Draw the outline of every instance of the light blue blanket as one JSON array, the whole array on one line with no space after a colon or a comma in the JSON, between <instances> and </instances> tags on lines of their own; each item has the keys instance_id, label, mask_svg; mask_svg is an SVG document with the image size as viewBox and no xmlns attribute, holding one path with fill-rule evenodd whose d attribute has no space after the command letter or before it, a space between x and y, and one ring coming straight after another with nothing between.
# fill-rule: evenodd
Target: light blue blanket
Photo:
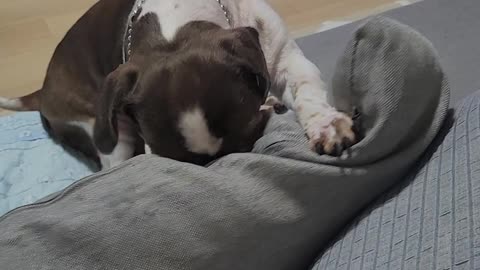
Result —
<instances>
[{"instance_id":1,"label":"light blue blanket","mask_svg":"<svg viewBox=\"0 0 480 270\"><path fill-rule=\"evenodd\" d=\"M27 113L20 113L0 118L0 216L12 209L22 205L32 203L54 192L61 190L72 183L92 173L92 168L66 151L60 146L51 140L43 127L38 113L29 112Z\"/></svg>"}]
</instances>

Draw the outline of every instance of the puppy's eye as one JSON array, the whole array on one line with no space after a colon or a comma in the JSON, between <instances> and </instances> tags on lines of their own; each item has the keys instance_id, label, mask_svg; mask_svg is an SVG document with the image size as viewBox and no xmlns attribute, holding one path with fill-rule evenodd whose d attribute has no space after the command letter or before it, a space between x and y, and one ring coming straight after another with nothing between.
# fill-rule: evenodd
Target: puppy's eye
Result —
<instances>
[{"instance_id":1,"label":"puppy's eye","mask_svg":"<svg viewBox=\"0 0 480 270\"><path fill-rule=\"evenodd\" d=\"M256 87L256 80L257 82L256 74L253 73L248 71L244 71L241 73L244 80L246 81L251 85L249 86L254 86L252 85L254 82Z\"/></svg>"},{"instance_id":2,"label":"puppy's eye","mask_svg":"<svg viewBox=\"0 0 480 270\"><path fill-rule=\"evenodd\" d=\"M265 89L265 91L267 87L264 79L262 76L257 74L256 76L256 80L258 88L263 89Z\"/></svg>"},{"instance_id":3,"label":"puppy's eye","mask_svg":"<svg viewBox=\"0 0 480 270\"><path fill-rule=\"evenodd\" d=\"M256 75L256 79L257 85L260 89L261 87L260 80L260 76L258 75Z\"/></svg>"},{"instance_id":4,"label":"puppy's eye","mask_svg":"<svg viewBox=\"0 0 480 270\"><path fill-rule=\"evenodd\" d=\"M268 94L268 88L266 79L262 76L262 75L246 71L248 72L243 72L243 76L251 88L255 90L258 95L259 95L265 100Z\"/></svg>"},{"instance_id":5,"label":"puppy's eye","mask_svg":"<svg viewBox=\"0 0 480 270\"><path fill-rule=\"evenodd\" d=\"M269 87L267 81L262 75L256 74L256 80L258 88L259 89L260 89L263 99L263 101L265 101L268 95L269 91Z\"/></svg>"}]
</instances>

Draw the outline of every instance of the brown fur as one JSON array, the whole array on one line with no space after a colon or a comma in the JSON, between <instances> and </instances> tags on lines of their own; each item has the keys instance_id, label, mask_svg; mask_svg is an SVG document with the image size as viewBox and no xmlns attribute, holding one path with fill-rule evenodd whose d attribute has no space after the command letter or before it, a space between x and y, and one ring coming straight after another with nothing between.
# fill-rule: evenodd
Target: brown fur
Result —
<instances>
[{"instance_id":1,"label":"brown fur","mask_svg":"<svg viewBox=\"0 0 480 270\"><path fill-rule=\"evenodd\" d=\"M180 113L192 106L199 105L204 112L211 132L225 141L219 155L240 151L249 151L255 141L261 134L268 118L268 113L259 111L269 87L269 76L257 32L252 28L242 28L226 30L210 22L191 22L180 29L172 42L168 42L161 36L161 29L155 14L147 14L134 24L131 60L121 66L123 37L126 21L135 0L101 0L82 16L68 32L56 49L50 63L42 89L21 99L24 109L39 110L51 134L61 142L96 159L94 146L103 153L109 154L118 142L119 116L123 116L132 136L143 137L154 153L184 161L204 163L214 158L190 153L185 147L183 139L178 130L176 122ZM93 143L85 132L76 132L77 127L70 124L74 121L95 123Z\"/></svg>"},{"instance_id":2,"label":"brown fur","mask_svg":"<svg viewBox=\"0 0 480 270\"><path fill-rule=\"evenodd\" d=\"M259 112L259 108L265 99L269 83L269 77L265 61L258 39L258 34L253 28L242 28L234 30L225 30L214 24L207 22L192 22L181 28L172 42L167 42L157 33L161 30L153 13L143 17L134 30L139 43L133 44L133 53L130 62L121 66L107 78L95 127L95 139L100 150L107 152L112 150L116 143L117 135L114 111L118 111L121 107L128 109L128 113L137 121L143 137L156 154L184 161L192 161L196 163L202 163L213 158L188 152L185 148L183 139L177 128L177 120L181 113L196 105L204 111L209 126L214 135L225 140L220 155L238 151L249 151L255 141L261 134L268 118L268 112ZM260 78L258 86L256 75Z\"/></svg>"}]
</instances>

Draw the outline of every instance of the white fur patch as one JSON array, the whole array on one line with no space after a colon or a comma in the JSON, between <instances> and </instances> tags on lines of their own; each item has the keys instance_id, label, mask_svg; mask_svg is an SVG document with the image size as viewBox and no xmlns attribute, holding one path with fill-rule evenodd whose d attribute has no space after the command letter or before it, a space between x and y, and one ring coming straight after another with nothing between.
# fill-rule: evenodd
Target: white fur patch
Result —
<instances>
[{"instance_id":1,"label":"white fur patch","mask_svg":"<svg viewBox=\"0 0 480 270\"><path fill-rule=\"evenodd\" d=\"M16 98L14 99L10 99L2 97L0 97L0 107L9 110L18 110L22 109L23 105L20 99Z\"/></svg>"},{"instance_id":2,"label":"white fur patch","mask_svg":"<svg viewBox=\"0 0 480 270\"><path fill-rule=\"evenodd\" d=\"M102 170L108 169L112 167L116 166L125 161L133 157L135 150L135 145L134 138L124 131L119 130L119 135L118 142L111 154L104 154L99 151L97 153L100 159L102 166ZM90 137L93 141L93 131L94 121L93 119L89 121L71 121L66 124L78 127L84 130Z\"/></svg>"},{"instance_id":3,"label":"white fur patch","mask_svg":"<svg viewBox=\"0 0 480 270\"><path fill-rule=\"evenodd\" d=\"M142 11L140 15L140 18L146 14L152 13L157 15L161 29L163 37L168 40L173 40L179 28L192 21L200 20L211 21L227 29L228 25L222 10L216 1L182 0L164 0L160 1L154 0L147 0L142 7Z\"/></svg>"},{"instance_id":4,"label":"white fur patch","mask_svg":"<svg viewBox=\"0 0 480 270\"><path fill-rule=\"evenodd\" d=\"M179 130L182 135L185 139L187 149L193 153L202 154L207 154L212 156L216 154L220 149L223 142L223 138L218 138L211 134L204 114L202 110L196 105L194 108L184 112L181 116L178 124Z\"/></svg>"},{"instance_id":5,"label":"white fur patch","mask_svg":"<svg viewBox=\"0 0 480 270\"><path fill-rule=\"evenodd\" d=\"M144 147L145 151L145 154L152 154L152 151L149 145L147 144L146 143Z\"/></svg>"}]
</instances>

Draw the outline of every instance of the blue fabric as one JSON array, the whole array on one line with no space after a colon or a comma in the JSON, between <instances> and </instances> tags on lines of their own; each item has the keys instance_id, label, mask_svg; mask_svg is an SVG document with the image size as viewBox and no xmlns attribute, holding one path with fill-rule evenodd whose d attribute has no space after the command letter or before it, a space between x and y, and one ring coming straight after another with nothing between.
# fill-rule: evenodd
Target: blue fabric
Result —
<instances>
[{"instance_id":1,"label":"blue fabric","mask_svg":"<svg viewBox=\"0 0 480 270\"><path fill-rule=\"evenodd\" d=\"M66 151L59 145L52 141L43 127L38 113L29 112L0 117L0 216L10 210L19 206L32 203L50 194L63 189L72 183L92 173L91 167Z\"/></svg>"}]
</instances>

